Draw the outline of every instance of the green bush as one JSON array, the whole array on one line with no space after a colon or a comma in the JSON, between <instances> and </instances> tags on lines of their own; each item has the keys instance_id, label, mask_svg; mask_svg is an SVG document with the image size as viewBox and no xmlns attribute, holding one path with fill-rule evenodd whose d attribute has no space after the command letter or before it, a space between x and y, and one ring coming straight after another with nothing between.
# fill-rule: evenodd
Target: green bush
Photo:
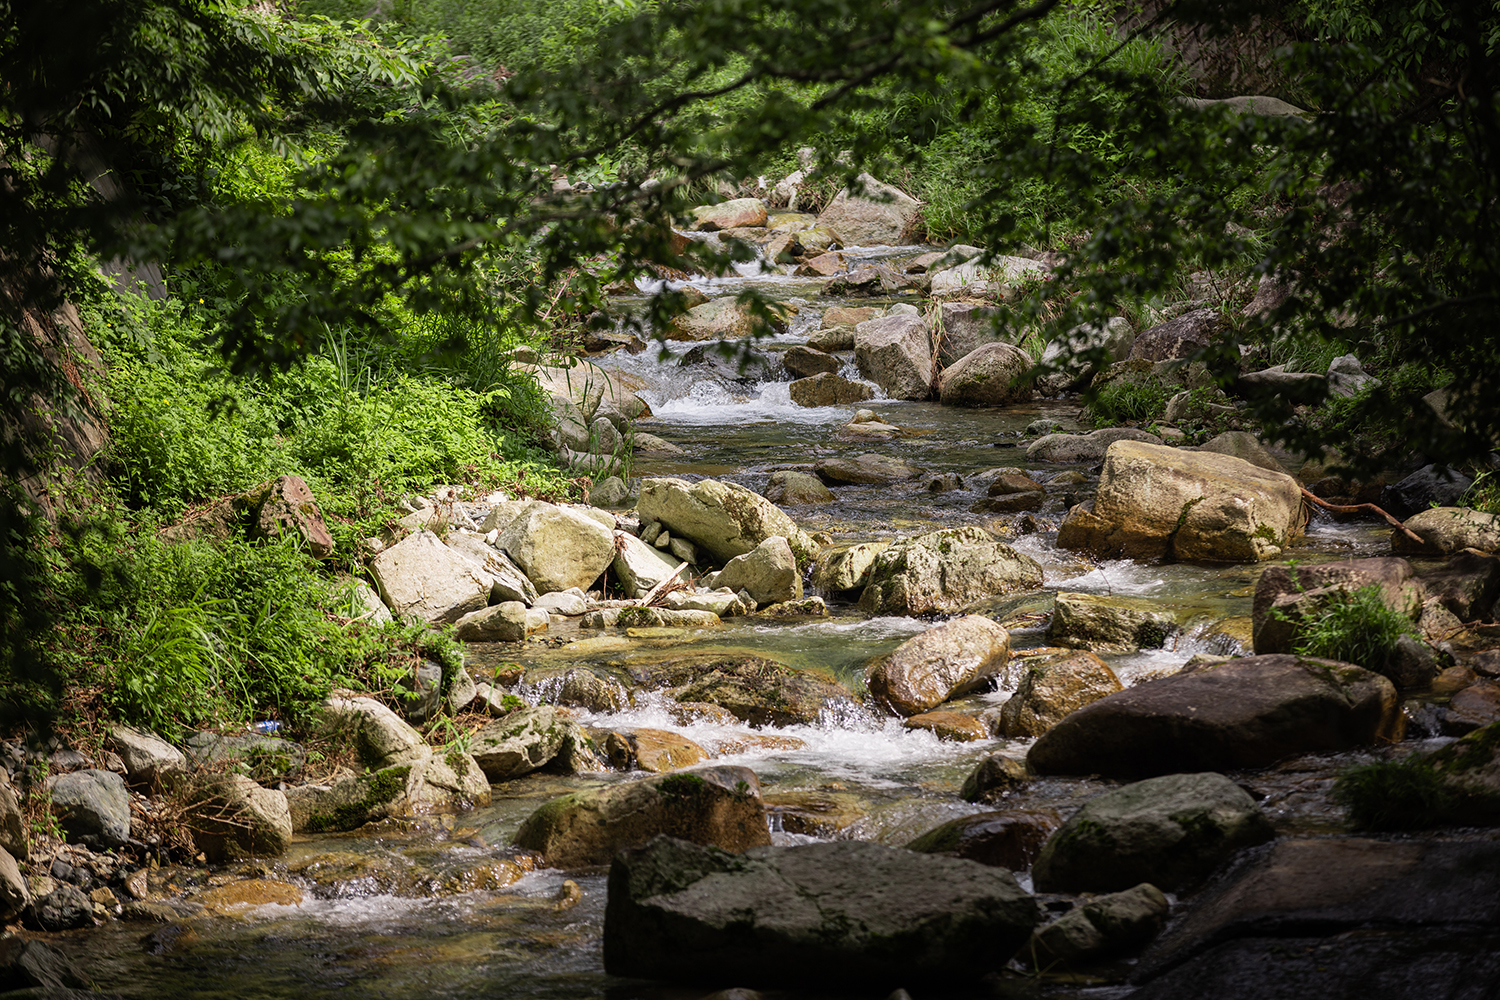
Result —
<instances>
[{"instance_id":1,"label":"green bush","mask_svg":"<svg viewBox=\"0 0 1500 1000\"><path fill-rule=\"evenodd\" d=\"M1385 672L1400 637L1413 631L1412 623L1404 614L1387 606L1380 587L1373 584L1350 591L1331 594L1327 601L1313 613L1299 620L1294 652L1303 656L1337 660L1355 664L1376 672Z\"/></svg>"},{"instance_id":2,"label":"green bush","mask_svg":"<svg viewBox=\"0 0 1500 1000\"><path fill-rule=\"evenodd\" d=\"M1457 797L1441 775L1424 761L1378 762L1348 769L1336 781L1332 793L1334 799L1346 808L1350 825L1357 830L1380 831L1414 830L1440 825Z\"/></svg>"},{"instance_id":3,"label":"green bush","mask_svg":"<svg viewBox=\"0 0 1500 1000\"><path fill-rule=\"evenodd\" d=\"M1127 421L1142 423L1162 418L1166 403L1176 393L1176 388L1157 382L1122 381L1105 386L1088 403L1089 413L1096 427L1116 426Z\"/></svg>"}]
</instances>

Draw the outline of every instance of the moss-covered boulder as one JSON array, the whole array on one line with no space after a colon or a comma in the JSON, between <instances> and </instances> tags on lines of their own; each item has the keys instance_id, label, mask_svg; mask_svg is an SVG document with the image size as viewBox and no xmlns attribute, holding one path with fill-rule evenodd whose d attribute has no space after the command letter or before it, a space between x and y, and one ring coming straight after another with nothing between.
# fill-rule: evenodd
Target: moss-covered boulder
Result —
<instances>
[{"instance_id":1,"label":"moss-covered boulder","mask_svg":"<svg viewBox=\"0 0 1500 1000\"><path fill-rule=\"evenodd\" d=\"M1029 869L1050 835L1062 825L1062 816L1053 809L1018 809L981 813L950 820L905 845L908 850L963 858L1016 871Z\"/></svg>"},{"instance_id":2,"label":"moss-covered boulder","mask_svg":"<svg viewBox=\"0 0 1500 1000\"><path fill-rule=\"evenodd\" d=\"M1057 595L1046 635L1048 643L1103 652L1121 653L1160 648L1178 628L1175 616L1162 608L1159 602L1146 599L1062 592Z\"/></svg>"},{"instance_id":3,"label":"moss-covered boulder","mask_svg":"<svg viewBox=\"0 0 1500 1000\"><path fill-rule=\"evenodd\" d=\"M724 766L677 772L567 795L548 802L524 821L516 836L516 846L539 852L548 865L565 868L607 863L621 850L640 846L660 834L736 852L771 843L757 777L749 768Z\"/></svg>"},{"instance_id":4,"label":"moss-covered boulder","mask_svg":"<svg viewBox=\"0 0 1500 1000\"><path fill-rule=\"evenodd\" d=\"M877 555L870 569L870 581L860 597L860 608L872 614L912 615L956 612L973 601L1016 591L1040 588L1044 574L1036 561L1001 542L982 528L968 526L933 532L891 545Z\"/></svg>"}]
</instances>

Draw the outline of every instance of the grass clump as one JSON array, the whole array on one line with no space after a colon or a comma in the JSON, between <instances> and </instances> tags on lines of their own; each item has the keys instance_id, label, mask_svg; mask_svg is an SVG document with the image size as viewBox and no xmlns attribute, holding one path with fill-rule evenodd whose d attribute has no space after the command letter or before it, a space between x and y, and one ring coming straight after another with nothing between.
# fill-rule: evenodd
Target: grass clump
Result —
<instances>
[{"instance_id":1,"label":"grass clump","mask_svg":"<svg viewBox=\"0 0 1500 1000\"><path fill-rule=\"evenodd\" d=\"M1457 795L1441 775L1422 759L1397 762L1381 762L1350 768L1339 777L1332 791L1333 798L1347 809L1348 822L1353 829L1366 831L1393 831L1422 829L1441 824L1456 803Z\"/></svg>"},{"instance_id":2,"label":"grass clump","mask_svg":"<svg viewBox=\"0 0 1500 1000\"><path fill-rule=\"evenodd\" d=\"M1352 590L1334 593L1317 609L1301 618L1292 651L1302 656L1352 663L1373 671L1384 673L1390 664L1400 636L1413 633L1412 623L1403 613L1387 606L1380 586L1374 584Z\"/></svg>"},{"instance_id":3,"label":"grass clump","mask_svg":"<svg viewBox=\"0 0 1500 1000\"><path fill-rule=\"evenodd\" d=\"M1174 387L1156 382L1131 382L1111 383L1100 390L1089 403L1089 412L1095 426L1099 428L1117 426L1129 421L1143 423L1162 418L1166 404L1175 393Z\"/></svg>"}]
</instances>

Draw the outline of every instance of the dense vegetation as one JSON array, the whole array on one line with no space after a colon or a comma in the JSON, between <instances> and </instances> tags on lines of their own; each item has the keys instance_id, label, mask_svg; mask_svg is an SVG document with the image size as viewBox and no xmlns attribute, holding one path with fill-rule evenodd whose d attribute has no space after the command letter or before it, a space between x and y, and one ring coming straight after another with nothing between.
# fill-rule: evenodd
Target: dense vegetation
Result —
<instances>
[{"instance_id":1,"label":"dense vegetation","mask_svg":"<svg viewBox=\"0 0 1500 1000\"><path fill-rule=\"evenodd\" d=\"M1246 118L1179 105L1188 79L1153 32L1122 35L1110 5L793 2L399 2L371 23L361 2L306 0L287 13L221 0L91 0L62 22L44 3L7 0L0 56L6 88L0 109L5 469L10 488L0 520L0 656L7 720L110 711L159 726L298 715L336 683L380 684L432 639L348 622L345 582L359 539L381 531L402 495L441 482L569 488L531 444L546 417L534 387L512 370L508 351L524 342L547 351L601 305L600 287L654 264L715 268L725 261L674 253L669 228L688 206L757 177L787 174L800 144L813 146L812 208L866 168L921 195L928 239L1070 251L1058 282L1006 321L1057 330L1122 312L1137 320L1190 291L1188 274L1278 274L1294 282L1287 304L1260 321L1235 316L1230 338L1205 358L1226 378L1244 350L1309 368L1355 350L1386 385L1347 402L1259 400L1259 414L1282 439L1370 468L1410 449L1456 464L1487 454L1500 403L1485 381L1497 368L1496 188L1500 186L1500 107L1492 69L1500 22L1492 6L1309 2L1284 13L1327 30L1284 55L1284 75L1316 117ZM102 486L74 488L54 523L36 517L13 482L46 463L46 444L27 432L39 397L64 410L83 400L26 331L26 313L67 299L79 304L103 360L113 442ZM289 546L163 544L155 532L191 508L287 471L306 477L340 543L333 566L316 566ZM99 260L162 261L167 299L120 298L97 279ZM594 189L554 195L550 165ZM102 163L122 182L104 198L89 189ZM1250 286L1229 283L1215 301L1234 313ZM1417 402L1438 387L1449 390L1446 418ZM666 294L652 304L658 317L682 305Z\"/></svg>"}]
</instances>

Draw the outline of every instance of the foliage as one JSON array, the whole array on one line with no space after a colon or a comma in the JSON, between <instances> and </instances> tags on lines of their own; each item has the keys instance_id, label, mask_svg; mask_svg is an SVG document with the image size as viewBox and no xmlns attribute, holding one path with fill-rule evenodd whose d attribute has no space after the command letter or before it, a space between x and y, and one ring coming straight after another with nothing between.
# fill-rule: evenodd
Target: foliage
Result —
<instances>
[{"instance_id":1,"label":"foliage","mask_svg":"<svg viewBox=\"0 0 1500 1000\"><path fill-rule=\"evenodd\" d=\"M1128 421L1142 423L1160 418L1167 402L1176 391L1175 387L1157 380L1138 381L1122 380L1107 385L1093 396L1089 404L1089 412L1096 427L1117 426Z\"/></svg>"},{"instance_id":2,"label":"foliage","mask_svg":"<svg viewBox=\"0 0 1500 1000\"><path fill-rule=\"evenodd\" d=\"M1380 762L1351 768L1341 773L1332 790L1333 799L1346 807L1349 825L1356 830L1381 831L1417 830L1440 825L1455 802L1456 794L1443 777L1423 760L1410 760L1398 762Z\"/></svg>"},{"instance_id":3,"label":"foliage","mask_svg":"<svg viewBox=\"0 0 1500 1000\"><path fill-rule=\"evenodd\" d=\"M1316 610L1300 617L1293 651L1299 655L1348 662L1376 672L1384 672L1400 637L1413 631L1411 622L1402 612L1389 608L1378 584L1332 594Z\"/></svg>"}]
</instances>

